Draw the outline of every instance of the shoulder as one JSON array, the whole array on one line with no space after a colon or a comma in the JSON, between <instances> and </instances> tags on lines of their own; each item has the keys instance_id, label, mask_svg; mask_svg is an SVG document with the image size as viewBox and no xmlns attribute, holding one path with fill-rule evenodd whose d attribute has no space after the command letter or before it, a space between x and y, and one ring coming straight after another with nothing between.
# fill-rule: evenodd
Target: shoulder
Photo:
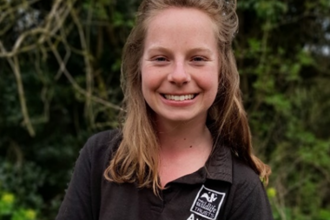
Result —
<instances>
[{"instance_id":1,"label":"shoulder","mask_svg":"<svg viewBox=\"0 0 330 220\"><path fill-rule=\"evenodd\" d=\"M101 195L101 182L103 179L103 174L105 167L108 163L111 155L111 151L117 147L120 143L121 135L119 130L108 130L96 134L90 137L83 148L80 150L80 154L76 162L70 183L58 215L56 219L98 219L99 206ZM90 205L93 203L93 207Z\"/></svg>"},{"instance_id":2,"label":"shoulder","mask_svg":"<svg viewBox=\"0 0 330 220\"><path fill-rule=\"evenodd\" d=\"M260 179L258 174L249 166L242 161L236 156L232 154L233 168L233 180L231 190L233 194L234 192L236 202L238 202L242 199L247 198L253 199L254 195L256 194L255 191L260 191L264 190L264 187Z\"/></svg>"},{"instance_id":3,"label":"shoulder","mask_svg":"<svg viewBox=\"0 0 330 220\"><path fill-rule=\"evenodd\" d=\"M266 219L264 220L273 219L272 214L269 202L266 194L265 189L257 173L251 168L234 155L232 155L233 171L233 178L231 187L229 192L228 203L229 211L227 216L231 217L228 219L245 219L243 220L252 219Z\"/></svg>"},{"instance_id":4,"label":"shoulder","mask_svg":"<svg viewBox=\"0 0 330 220\"><path fill-rule=\"evenodd\" d=\"M257 173L249 166L242 161L235 155L233 153L232 157L233 165L233 185L240 186L249 187L247 188L255 187L255 185L260 185L261 181Z\"/></svg>"},{"instance_id":5,"label":"shoulder","mask_svg":"<svg viewBox=\"0 0 330 220\"><path fill-rule=\"evenodd\" d=\"M93 135L88 139L87 143L88 145L92 145L95 147L99 147L120 141L121 137L121 133L119 129L116 129L112 130L108 130L97 133Z\"/></svg>"},{"instance_id":6,"label":"shoulder","mask_svg":"<svg viewBox=\"0 0 330 220\"><path fill-rule=\"evenodd\" d=\"M84 147L81 151L83 151L81 153L87 154L89 158L93 161L94 160L98 160L99 163L103 157L103 159L107 161L111 155L114 150L118 147L121 141L122 137L120 130L116 129L112 130L109 130L100 132L93 135L89 138Z\"/></svg>"},{"instance_id":7,"label":"shoulder","mask_svg":"<svg viewBox=\"0 0 330 220\"><path fill-rule=\"evenodd\" d=\"M93 135L89 138L86 144L86 148L93 151L103 149L101 148L106 148L113 147L121 141L121 132L117 129L113 130L109 130L100 132Z\"/></svg>"}]
</instances>

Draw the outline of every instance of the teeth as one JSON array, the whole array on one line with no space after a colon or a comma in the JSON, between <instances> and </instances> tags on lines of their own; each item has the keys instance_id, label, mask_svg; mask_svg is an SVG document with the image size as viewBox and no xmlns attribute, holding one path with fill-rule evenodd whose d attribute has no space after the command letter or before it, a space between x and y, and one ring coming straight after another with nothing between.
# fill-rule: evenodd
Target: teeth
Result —
<instances>
[{"instance_id":1,"label":"teeth","mask_svg":"<svg viewBox=\"0 0 330 220\"><path fill-rule=\"evenodd\" d=\"M165 98L169 100L182 101L186 100L190 100L194 98L194 95L190 94L191 95L179 95L181 96L175 95L164 95Z\"/></svg>"}]
</instances>

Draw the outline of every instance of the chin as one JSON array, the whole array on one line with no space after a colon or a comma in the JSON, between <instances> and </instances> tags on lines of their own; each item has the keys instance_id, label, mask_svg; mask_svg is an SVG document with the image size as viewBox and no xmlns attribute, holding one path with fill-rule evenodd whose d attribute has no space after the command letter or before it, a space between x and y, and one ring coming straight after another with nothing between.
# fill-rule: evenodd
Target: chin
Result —
<instances>
[{"instance_id":1,"label":"chin","mask_svg":"<svg viewBox=\"0 0 330 220\"><path fill-rule=\"evenodd\" d=\"M165 121L172 123L184 123L193 121L197 120L195 121L205 120L206 122L206 117L200 115L196 115L178 114L174 114L176 113L169 115L161 115L163 116L159 117L160 121L167 122Z\"/></svg>"}]
</instances>

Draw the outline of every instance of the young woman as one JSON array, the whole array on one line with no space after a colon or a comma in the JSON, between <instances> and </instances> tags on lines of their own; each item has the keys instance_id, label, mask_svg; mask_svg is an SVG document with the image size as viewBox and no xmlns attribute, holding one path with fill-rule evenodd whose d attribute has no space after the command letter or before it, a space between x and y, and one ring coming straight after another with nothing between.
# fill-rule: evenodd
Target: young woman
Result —
<instances>
[{"instance_id":1,"label":"young woman","mask_svg":"<svg viewBox=\"0 0 330 220\"><path fill-rule=\"evenodd\" d=\"M124 48L122 70L125 99L125 113L123 125L121 129L101 133L93 136L82 150L78 159L72 179L58 215L57 220L96 219L131 220L173 220L177 219L190 220L215 219L238 220L267 220L273 218L261 179L267 182L270 169L252 154L251 136L246 116L240 96L239 77L231 47L232 40L237 30L238 20L235 12L236 2L224 0L144 0L139 8L136 25L130 35Z\"/></svg>"}]
</instances>

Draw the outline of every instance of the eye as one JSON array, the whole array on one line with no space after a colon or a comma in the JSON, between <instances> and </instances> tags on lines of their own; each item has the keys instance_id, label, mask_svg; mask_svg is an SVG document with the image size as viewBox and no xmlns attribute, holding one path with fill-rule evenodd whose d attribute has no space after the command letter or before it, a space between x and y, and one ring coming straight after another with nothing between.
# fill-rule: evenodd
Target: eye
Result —
<instances>
[{"instance_id":1,"label":"eye","mask_svg":"<svg viewBox=\"0 0 330 220\"><path fill-rule=\"evenodd\" d=\"M192 58L192 61L197 62L207 61L206 60L204 57L200 56L196 56Z\"/></svg>"},{"instance_id":2,"label":"eye","mask_svg":"<svg viewBox=\"0 0 330 220\"><path fill-rule=\"evenodd\" d=\"M161 55L162 56L155 56L151 58L151 61L154 65L159 66L164 66L168 64L169 63L169 59L165 56Z\"/></svg>"},{"instance_id":3,"label":"eye","mask_svg":"<svg viewBox=\"0 0 330 220\"><path fill-rule=\"evenodd\" d=\"M202 56L194 56L192 57L190 62L194 65L200 66L205 64L206 60L207 62L208 60L206 57Z\"/></svg>"},{"instance_id":4,"label":"eye","mask_svg":"<svg viewBox=\"0 0 330 220\"><path fill-rule=\"evenodd\" d=\"M155 56L154 61L160 62L164 62L168 61L165 57L161 56L157 57L156 58Z\"/></svg>"}]
</instances>

